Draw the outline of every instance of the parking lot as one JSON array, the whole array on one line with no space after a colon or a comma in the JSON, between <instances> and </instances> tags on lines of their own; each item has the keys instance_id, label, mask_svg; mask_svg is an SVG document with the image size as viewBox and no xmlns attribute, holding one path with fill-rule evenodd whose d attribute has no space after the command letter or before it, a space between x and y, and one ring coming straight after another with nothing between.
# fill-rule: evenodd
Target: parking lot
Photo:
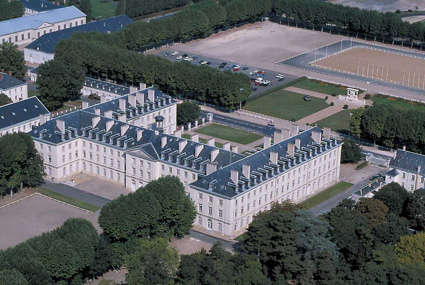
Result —
<instances>
[{"instance_id":1,"label":"parking lot","mask_svg":"<svg viewBox=\"0 0 425 285\"><path fill-rule=\"evenodd\" d=\"M236 62L223 60L191 53L187 52L174 50L173 47L169 47L156 52L156 55L163 57L173 62L180 61L188 61L193 64L198 65L206 65L223 71L230 70L233 72L238 72L246 74L252 79L252 83L251 83L253 91L251 96L267 90L299 78L298 76L291 75L274 71L263 69L257 67L246 65ZM267 84L260 84L260 78L261 82L265 82Z\"/></svg>"}]
</instances>

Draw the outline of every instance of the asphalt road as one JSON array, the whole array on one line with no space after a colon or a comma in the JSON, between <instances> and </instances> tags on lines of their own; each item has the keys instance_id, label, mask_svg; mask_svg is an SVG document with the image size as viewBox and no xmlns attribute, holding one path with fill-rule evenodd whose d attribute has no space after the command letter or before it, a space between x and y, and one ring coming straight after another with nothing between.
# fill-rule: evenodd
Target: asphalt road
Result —
<instances>
[{"instance_id":1,"label":"asphalt road","mask_svg":"<svg viewBox=\"0 0 425 285\"><path fill-rule=\"evenodd\" d=\"M219 66L222 62L226 62L228 64L224 67L226 68L218 69L224 71L228 69L233 65L241 65L240 71L235 71L246 74L252 78L256 78L256 75L248 75L255 70L261 70L266 72L263 79L268 80L272 83L268 86L257 86L252 82L252 88L257 88L257 90L253 91L250 96L258 94L275 87L289 82L300 77L288 74L281 73L279 74L285 75L285 79L279 82L276 76L280 73L252 66L243 65L236 62L224 61L220 59L212 58L184 52L180 50L178 55L172 56L171 53L174 51L166 49L162 49L158 52L155 52L155 55L165 58L173 62L181 61L184 59L176 60L179 55L188 54L188 57L196 57L196 59L189 62L196 65L200 65L200 61L204 61L211 62L210 67L219 68ZM248 70L243 70L243 67L248 67Z\"/></svg>"}]
</instances>

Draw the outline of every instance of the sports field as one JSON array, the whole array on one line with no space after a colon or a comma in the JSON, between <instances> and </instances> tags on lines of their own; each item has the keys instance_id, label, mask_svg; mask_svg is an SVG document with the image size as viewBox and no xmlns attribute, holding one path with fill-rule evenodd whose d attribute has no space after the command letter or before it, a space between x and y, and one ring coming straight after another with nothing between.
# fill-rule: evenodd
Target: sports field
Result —
<instances>
[{"instance_id":1,"label":"sports field","mask_svg":"<svg viewBox=\"0 0 425 285\"><path fill-rule=\"evenodd\" d=\"M425 89L425 60L408 56L361 47L356 47L347 50L314 63L315 66L335 70L333 71L345 72L373 79L382 80L398 84L403 84L412 87Z\"/></svg>"},{"instance_id":2,"label":"sports field","mask_svg":"<svg viewBox=\"0 0 425 285\"><path fill-rule=\"evenodd\" d=\"M260 135L233 128L221 125L215 124L210 125L202 128L195 131L198 133L225 140L237 143L244 144L248 144L262 138Z\"/></svg>"},{"instance_id":3,"label":"sports field","mask_svg":"<svg viewBox=\"0 0 425 285\"><path fill-rule=\"evenodd\" d=\"M302 94L281 90L272 93L249 102L244 107L244 109L254 112L263 114L287 120L296 121L321 110L328 107L328 105L324 99L312 97L310 102L305 101Z\"/></svg>"}]
</instances>

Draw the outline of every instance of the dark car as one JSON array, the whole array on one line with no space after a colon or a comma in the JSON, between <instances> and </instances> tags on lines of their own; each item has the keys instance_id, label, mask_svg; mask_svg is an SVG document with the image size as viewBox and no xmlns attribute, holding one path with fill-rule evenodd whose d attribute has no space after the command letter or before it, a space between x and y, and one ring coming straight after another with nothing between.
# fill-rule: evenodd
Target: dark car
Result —
<instances>
[{"instance_id":1,"label":"dark car","mask_svg":"<svg viewBox=\"0 0 425 285\"><path fill-rule=\"evenodd\" d=\"M278 81L280 82L284 81L284 78L279 78Z\"/></svg>"},{"instance_id":2,"label":"dark car","mask_svg":"<svg viewBox=\"0 0 425 285\"><path fill-rule=\"evenodd\" d=\"M254 87L252 89L253 92L258 90L258 88Z\"/></svg>"},{"instance_id":3,"label":"dark car","mask_svg":"<svg viewBox=\"0 0 425 285\"><path fill-rule=\"evenodd\" d=\"M303 97L304 101L311 101L311 99L310 95L304 95L304 99Z\"/></svg>"},{"instance_id":4,"label":"dark car","mask_svg":"<svg viewBox=\"0 0 425 285\"><path fill-rule=\"evenodd\" d=\"M224 68L226 66L222 64L224 63L220 64L219 67L220 68Z\"/></svg>"},{"instance_id":5,"label":"dark car","mask_svg":"<svg viewBox=\"0 0 425 285\"><path fill-rule=\"evenodd\" d=\"M183 54L182 57L184 58L188 56L188 54Z\"/></svg>"},{"instance_id":6,"label":"dark car","mask_svg":"<svg viewBox=\"0 0 425 285\"><path fill-rule=\"evenodd\" d=\"M200 60L199 63L200 64L204 61L202 60Z\"/></svg>"},{"instance_id":7,"label":"dark car","mask_svg":"<svg viewBox=\"0 0 425 285\"><path fill-rule=\"evenodd\" d=\"M222 62L221 65L225 66L226 64L227 66L227 62Z\"/></svg>"},{"instance_id":8,"label":"dark car","mask_svg":"<svg viewBox=\"0 0 425 285\"><path fill-rule=\"evenodd\" d=\"M193 58L195 60L199 58L195 56L191 58Z\"/></svg>"},{"instance_id":9,"label":"dark car","mask_svg":"<svg viewBox=\"0 0 425 285\"><path fill-rule=\"evenodd\" d=\"M243 67L243 70L248 70L250 68L248 67Z\"/></svg>"},{"instance_id":10,"label":"dark car","mask_svg":"<svg viewBox=\"0 0 425 285\"><path fill-rule=\"evenodd\" d=\"M207 62L206 65L211 65L211 62Z\"/></svg>"}]
</instances>

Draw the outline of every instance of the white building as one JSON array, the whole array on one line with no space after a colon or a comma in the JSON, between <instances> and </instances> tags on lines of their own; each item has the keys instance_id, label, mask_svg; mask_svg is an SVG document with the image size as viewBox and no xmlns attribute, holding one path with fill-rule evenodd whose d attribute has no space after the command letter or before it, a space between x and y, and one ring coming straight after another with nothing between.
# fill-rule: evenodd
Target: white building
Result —
<instances>
[{"instance_id":1,"label":"white building","mask_svg":"<svg viewBox=\"0 0 425 285\"><path fill-rule=\"evenodd\" d=\"M20 0L20 2L24 5L25 9L25 11L24 16L28 16L31 15L41 13L55 9L63 8L60 6L55 4L55 2L51 2L43 0Z\"/></svg>"},{"instance_id":2,"label":"white building","mask_svg":"<svg viewBox=\"0 0 425 285\"><path fill-rule=\"evenodd\" d=\"M101 103L106 102L128 94L131 92L132 93L137 89L133 87L128 87L96 79L92 78L86 77L83 87L81 91L82 95L90 95L94 94L100 97ZM145 89L146 85L140 83L139 89Z\"/></svg>"},{"instance_id":3,"label":"white building","mask_svg":"<svg viewBox=\"0 0 425 285\"><path fill-rule=\"evenodd\" d=\"M6 134L21 132L30 132L34 126L38 126L45 123L46 121L50 120L50 113L45 106L41 103L37 97L31 97L31 98L21 101L14 103L8 104L0 107L0 137Z\"/></svg>"},{"instance_id":4,"label":"white building","mask_svg":"<svg viewBox=\"0 0 425 285\"><path fill-rule=\"evenodd\" d=\"M85 24L86 22L86 15L72 5L68 7L51 10L45 12L8 20L2 21L0 23L0 43L4 43L7 42L22 45L30 43L45 34Z\"/></svg>"},{"instance_id":5,"label":"white building","mask_svg":"<svg viewBox=\"0 0 425 285\"><path fill-rule=\"evenodd\" d=\"M8 96L12 101L12 102L16 102L27 99L28 97L28 88L27 83L18 79L13 77L10 72L7 74L3 72L0 72L0 94L4 94Z\"/></svg>"}]
</instances>

